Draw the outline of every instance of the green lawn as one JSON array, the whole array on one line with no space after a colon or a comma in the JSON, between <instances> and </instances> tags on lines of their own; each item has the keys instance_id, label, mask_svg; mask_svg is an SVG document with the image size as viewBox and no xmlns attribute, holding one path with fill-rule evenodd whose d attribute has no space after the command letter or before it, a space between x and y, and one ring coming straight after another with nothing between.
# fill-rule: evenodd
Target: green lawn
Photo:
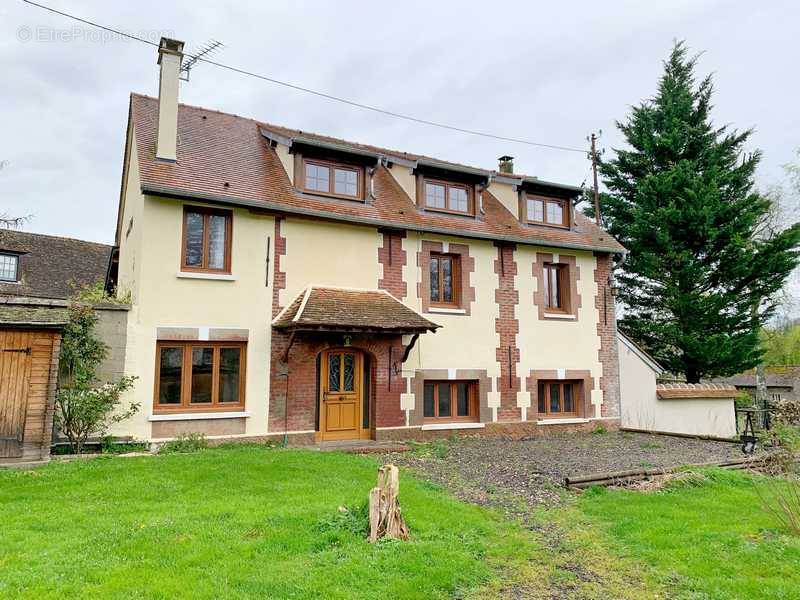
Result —
<instances>
[{"instance_id":1,"label":"green lawn","mask_svg":"<svg viewBox=\"0 0 800 600\"><path fill-rule=\"evenodd\" d=\"M356 515L375 481L377 461L369 457L250 446L235 446L192 453L135 458L108 458L53 464L31 471L0 471L0 598L438 598L559 597L582 598L800 598L800 540L780 531L774 519L763 511L751 478L740 473L709 471L704 482L675 486L659 492L590 490L576 499L566 494L564 508L536 511L534 532L501 517L501 512L460 503L442 490L402 472L400 500L413 537L410 542L367 543L364 538L365 517Z\"/></svg>"},{"instance_id":2,"label":"green lawn","mask_svg":"<svg viewBox=\"0 0 800 600\"><path fill-rule=\"evenodd\" d=\"M106 458L49 465L34 471L0 471L0 597L205 598L433 598L458 596L498 582L499 571L536 553L532 538L515 524L504 521L494 512L460 503L435 488L404 475L401 479L401 500L413 537L412 542L368 544L357 530L356 519L339 516L338 506L359 507L376 480L376 461L351 455L294 450L272 450L261 447L238 447L142 458Z\"/></svg>"},{"instance_id":3,"label":"green lawn","mask_svg":"<svg viewBox=\"0 0 800 600\"><path fill-rule=\"evenodd\" d=\"M776 520L763 510L761 496L754 486L776 485L776 481L761 477L754 478L740 472L715 470L704 473L706 480L701 485L681 484L656 493L594 489L583 495L577 507L610 538L611 549L622 555L636 557L674 597L728 599L750 598L769 599L800 599L800 540L781 530Z\"/></svg>"}]
</instances>

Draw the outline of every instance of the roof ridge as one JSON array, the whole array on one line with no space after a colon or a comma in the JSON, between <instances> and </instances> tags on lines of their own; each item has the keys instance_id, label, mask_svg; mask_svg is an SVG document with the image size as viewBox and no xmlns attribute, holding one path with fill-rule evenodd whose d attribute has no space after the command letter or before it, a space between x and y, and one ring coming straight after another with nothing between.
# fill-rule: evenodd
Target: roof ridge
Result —
<instances>
[{"instance_id":1,"label":"roof ridge","mask_svg":"<svg viewBox=\"0 0 800 600\"><path fill-rule=\"evenodd\" d=\"M113 245L67 236L63 236L26 231L19 229L0 229L0 234L7 232L13 234L18 234L62 240L79 242L85 244L90 244L98 246L102 246L111 249Z\"/></svg>"},{"instance_id":2,"label":"roof ridge","mask_svg":"<svg viewBox=\"0 0 800 600\"><path fill-rule=\"evenodd\" d=\"M304 130L261 120L257 118L212 108L179 102L179 107L203 111L253 122L257 125L269 128L276 128L295 132L299 135L308 135L339 142L349 145L367 147L390 154L418 159L425 159L447 163L456 166L466 167L490 172L496 175L507 177L523 179L538 179L538 176L519 173L502 173L495 169L490 169L460 162L407 151L378 146L368 143L345 139L314 131ZM157 97L135 92L130 92L131 97L137 97L149 100L158 101Z\"/></svg>"}]
</instances>

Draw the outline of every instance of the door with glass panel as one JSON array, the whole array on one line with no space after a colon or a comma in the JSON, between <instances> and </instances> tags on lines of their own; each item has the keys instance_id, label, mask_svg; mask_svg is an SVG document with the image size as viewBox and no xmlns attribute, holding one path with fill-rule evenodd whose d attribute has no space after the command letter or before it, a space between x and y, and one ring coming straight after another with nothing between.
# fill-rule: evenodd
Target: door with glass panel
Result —
<instances>
[{"instance_id":1,"label":"door with glass panel","mask_svg":"<svg viewBox=\"0 0 800 600\"><path fill-rule=\"evenodd\" d=\"M356 439L369 436L369 431L361 428L364 397L363 382L363 356L360 352L350 349L325 351L321 357L320 414L320 437L324 440Z\"/></svg>"}]
</instances>

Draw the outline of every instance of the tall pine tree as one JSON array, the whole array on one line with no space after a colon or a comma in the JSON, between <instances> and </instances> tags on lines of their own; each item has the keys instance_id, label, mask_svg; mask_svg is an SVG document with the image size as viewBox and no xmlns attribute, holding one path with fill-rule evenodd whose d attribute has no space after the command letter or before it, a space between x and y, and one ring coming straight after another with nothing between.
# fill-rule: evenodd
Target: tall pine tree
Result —
<instances>
[{"instance_id":1,"label":"tall pine tree","mask_svg":"<svg viewBox=\"0 0 800 600\"><path fill-rule=\"evenodd\" d=\"M626 121L617 124L629 148L615 150L614 159L601 163L600 170L606 189L601 202L604 224L630 252L618 273L619 297L624 309L619 328L645 347L670 371L684 374L688 382L698 382L701 378L731 375L758 364L761 354L758 331L775 310L779 291L798 260L800 225L770 228L771 200L754 189L754 175L761 153L745 154L744 147L752 131L737 132L713 125L710 115L713 86L710 76L697 83L694 74L697 58L690 58L683 42L676 44L665 64L656 95L633 108Z\"/></svg>"}]
</instances>

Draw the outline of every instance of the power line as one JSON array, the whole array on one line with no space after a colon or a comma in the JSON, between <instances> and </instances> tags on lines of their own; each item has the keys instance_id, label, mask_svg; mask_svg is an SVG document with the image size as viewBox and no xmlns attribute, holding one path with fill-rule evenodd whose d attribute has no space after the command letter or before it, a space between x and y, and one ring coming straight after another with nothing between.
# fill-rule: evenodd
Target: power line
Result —
<instances>
[{"instance_id":1,"label":"power line","mask_svg":"<svg viewBox=\"0 0 800 600\"><path fill-rule=\"evenodd\" d=\"M395 118L448 130L504 141L557 150L586 154L588 150L566 146L536 142L524 139L498 135L483 131L468 129L421 118L362 103L323 92L229 65L197 56L192 56L196 61L201 62L242 75L247 76L333 101ZM29 0L21 0L25 3L50 12L139 42L158 47L159 44L138 36L121 31Z\"/></svg>"}]
</instances>

